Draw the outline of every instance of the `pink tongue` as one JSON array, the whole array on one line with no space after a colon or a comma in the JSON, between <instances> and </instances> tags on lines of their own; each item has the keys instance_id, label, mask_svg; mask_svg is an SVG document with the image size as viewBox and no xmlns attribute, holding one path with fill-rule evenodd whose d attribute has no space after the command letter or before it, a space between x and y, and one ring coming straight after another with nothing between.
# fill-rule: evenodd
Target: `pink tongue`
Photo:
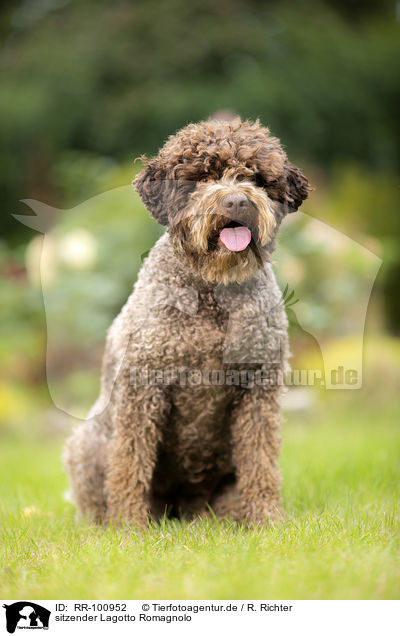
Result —
<instances>
[{"instance_id":1,"label":"pink tongue","mask_svg":"<svg viewBox=\"0 0 400 636\"><path fill-rule=\"evenodd\" d=\"M251 234L250 230L246 227L242 226L230 228L224 228L220 233L220 239L227 248L232 251L241 251L245 249L249 244L251 240Z\"/></svg>"}]
</instances>

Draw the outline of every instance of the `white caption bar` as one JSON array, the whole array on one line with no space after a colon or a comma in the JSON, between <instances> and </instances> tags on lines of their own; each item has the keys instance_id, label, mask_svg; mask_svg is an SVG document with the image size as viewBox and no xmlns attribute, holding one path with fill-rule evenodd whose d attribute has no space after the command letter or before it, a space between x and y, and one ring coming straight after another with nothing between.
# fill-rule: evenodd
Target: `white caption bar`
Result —
<instances>
[{"instance_id":1,"label":"white caption bar","mask_svg":"<svg viewBox=\"0 0 400 636\"><path fill-rule=\"evenodd\" d=\"M395 634L399 623L400 601L311 601L303 600L289 601L245 600L219 601L177 600L173 601L137 600L124 601L72 600L6 600L0 602L0 633L10 633L28 636L34 629L37 636L42 632L49 634L123 634L160 634L166 629L168 633L197 634L206 629L222 634L229 630L234 633L244 633L256 629L258 634L287 635L307 633L307 636L351 635L358 633L368 636L385 632L387 636Z\"/></svg>"}]
</instances>

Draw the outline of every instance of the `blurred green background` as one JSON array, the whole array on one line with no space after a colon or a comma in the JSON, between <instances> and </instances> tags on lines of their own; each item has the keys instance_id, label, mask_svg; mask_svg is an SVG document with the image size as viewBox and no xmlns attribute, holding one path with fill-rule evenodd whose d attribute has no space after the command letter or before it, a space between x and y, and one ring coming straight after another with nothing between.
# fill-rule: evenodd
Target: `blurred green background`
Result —
<instances>
[{"instance_id":1,"label":"blurred green background","mask_svg":"<svg viewBox=\"0 0 400 636\"><path fill-rule=\"evenodd\" d=\"M101 354L106 329L128 296L144 254L162 231L148 216L129 184L140 165L132 162L139 154L155 152L168 135L188 123L225 109L253 119L260 118L282 141L290 157L308 175L315 189L303 208L308 215L319 218L344 233L344 240L328 252L332 236L318 237L309 229L306 217L292 215L283 228L278 274L282 288L288 283L294 299L307 299L315 338L297 325L295 304L289 311L294 365L313 368L321 362L320 345L337 347L339 338L346 354L360 325L351 317L371 274L355 248L344 241L346 234L382 259L368 313L365 388L359 392L340 392L340 403L350 400L378 404L383 399L395 399L398 383L400 305L398 287L400 273L399 102L400 40L396 4L391 1L260 2L255 0L137 2L93 0L28 0L2 3L0 11L1 48L0 119L0 180L2 207L0 218L0 430L35 435L40 431L64 434L69 426L52 406L46 380L46 344L52 393L66 409L83 416L97 392ZM29 208L39 211L46 224L46 237L14 219L13 214L32 214ZM299 400L302 408L328 397L312 389ZM20 202L27 198L48 204L44 206Z\"/></svg>"}]
</instances>

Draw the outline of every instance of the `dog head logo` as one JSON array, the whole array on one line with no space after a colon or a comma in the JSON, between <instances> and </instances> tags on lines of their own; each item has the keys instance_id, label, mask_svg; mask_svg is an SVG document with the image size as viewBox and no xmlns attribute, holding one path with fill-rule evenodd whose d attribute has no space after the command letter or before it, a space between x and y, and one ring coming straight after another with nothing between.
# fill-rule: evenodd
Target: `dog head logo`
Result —
<instances>
[{"instance_id":1,"label":"dog head logo","mask_svg":"<svg viewBox=\"0 0 400 636\"><path fill-rule=\"evenodd\" d=\"M48 629L50 616L51 612L47 609L37 604L30 601L21 601L8 605L4 604L3 606L6 611L6 624L7 632L13 634L16 629Z\"/></svg>"},{"instance_id":2,"label":"dog head logo","mask_svg":"<svg viewBox=\"0 0 400 636\"><path fill-rule=\"evenodd\" d=\"M262 267L270 268L276 235L284 216L298 209L307 196L309 188L305 176L289 162L277 139L257 123L238 121L230 122L214 120L190 125L171 137L155 157L145 160L145 167L134 180L134 187L153 218L168 229L168 233L177 253L203 281L216 285L214 299L230 316L224 351L224 362L263 362L254 359L253 340L261 330L255 326L245 334L241 328L244 317L255 313L251 290L252 281ZM46 367L48 387L54 403L58 408L78 418L84 417L77 383L60 382L60 374L93 372L93 357L100 349L92 345L105 337L113 304L119 293L117 283L120 271L109 257L107 224L94 224L84 221L116 209L131 209L132 187L123 186L99 195L69 210L57 210L39 201L24 199L35 215L16 215L17 220L42 234L32 240L26 257L31 280L42 289L47 325L47 352ZM280 344L273 331L273 316L284 305L294 311L298 324L320 344L326 388L359 388L362 383L362 372L364 324L370 293L382 260L346 235L300 210L290 216L285 228L292 227L298 242L324 249L329 280L318 282L319 306L313 307L316 297L307 299L310 287L298 288L298 268L290 265L291 245L284 231L274 258L283 274L282 284L296 290L296 295L287 287L282 294L270 299L269 314L259 318L271 321L267 344L280 355ZM145 209L139 206L135 208L136 223L125 223L112 254L123 254L128 243L132 250L124 265L124 280L135 280L137 263L147 257L136 249L152 244L163 230L151 222ZM173 281L167 286L152 281L153 306L171 305L193 317L198 311L197 285L190 279ZM340 329L355 340L345 367L356 371L358 382L352 385L330 378L343 363L343 350L339 347L332 349L322 330L324 317L340 315ZM347 253L346 263L352 263L345 282L357 292L357 302L339 298L343 273L335 268L336 259ZM77 230L62 229L62 218L70 214L74 217ZM91 413L101 412L106 406L113 384L109 384L110 393ZM69 355L73 335L80 355ZM101 291L92 281L103 281ZM93 277L81 275L92 268ZM67 333L68 349L62 348ZM54 227L50 229L49 219L53 219ZM85 318L96 314L96 320Z\"/></svg>"}]
</instances>

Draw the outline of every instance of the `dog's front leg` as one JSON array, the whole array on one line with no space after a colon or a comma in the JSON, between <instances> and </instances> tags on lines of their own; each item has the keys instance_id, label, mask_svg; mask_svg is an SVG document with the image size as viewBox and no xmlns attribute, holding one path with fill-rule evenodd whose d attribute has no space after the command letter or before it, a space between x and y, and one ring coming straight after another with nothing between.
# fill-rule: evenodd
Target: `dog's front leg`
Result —
<instances>
[{"instance_id":1,"label":"dog's front leg","mask_svg":"<svg viewBox=\"0 0 400 636\"><path fill-rule=\"evenodd\" d=\"M281 500L280 495L281 477L278 460L281 445L280 430L280 417L277 391L273 389L266 390L256 386L244 393L239 404L233 414L231 433L232 437L232 457L236 473L236 492L239 499L236 516L241 521L261 523L280 518L281 514Z\"/></svg>"},{"instance_id":2,"label":"dog's front leg","mask_svg":"<svg viewBox=\"0 0 400 636\"><path fill-rule=\"evenodd\" d=\"M132 387L126 382L120 381L113 411L113 434L109 449L106 485L107 503L107 517L109 521L132 523L147 525L150 509L150 499L152 478L157 458L157 451L163 425L170 409L165 387L147 386Z\"/></svg>"}]
</instances>

